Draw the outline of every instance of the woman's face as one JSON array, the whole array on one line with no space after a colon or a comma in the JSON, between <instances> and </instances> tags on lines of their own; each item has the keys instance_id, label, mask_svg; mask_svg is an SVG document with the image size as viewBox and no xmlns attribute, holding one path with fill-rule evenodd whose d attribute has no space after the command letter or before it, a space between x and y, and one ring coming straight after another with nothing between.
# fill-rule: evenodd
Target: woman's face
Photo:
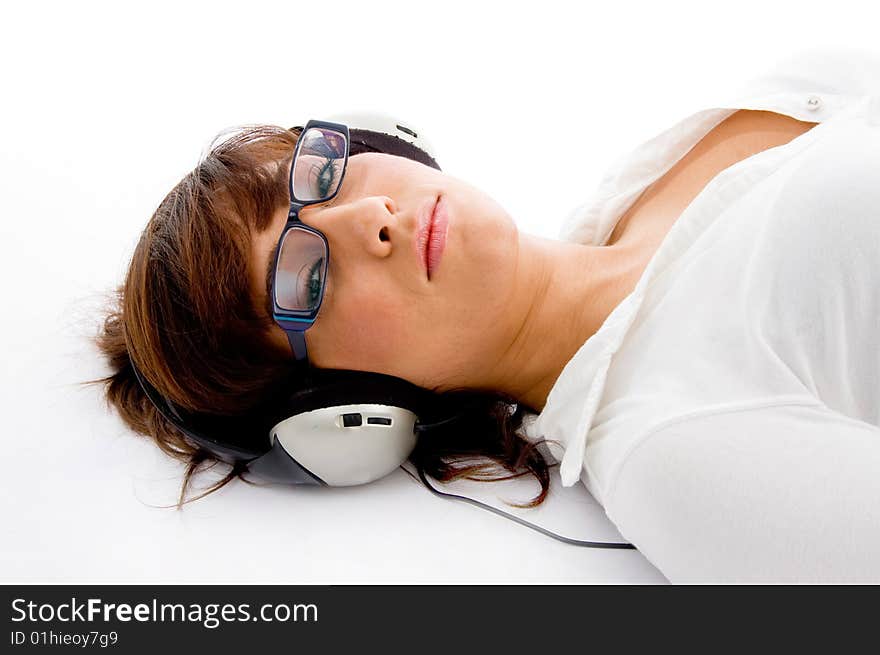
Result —
<instances>
[{"instance_id":1,"label":"woman's face","mask_svg":"<svg viewBox=\"0 0 880 655\"><path fill-rule=\"evenodd\" d=\"M320 230L328 239L330 256L327 285L317 319L305 333L309 358L313 366L378 372L400 377L420 386L442 390L469 383L477 371L488 372L502 356L506 309L512 301L519 243L518 229L509 214L488 196L460 180L407 158L377 153L362 153L349 158L342 186L333 201L301 210L300 217L304 223ZM431 209L437 197L449 220L443 257L429 279L416 247L419 212ZM287 218L287 208L278 210L269 229L258 235L253 245L252 282L261 306L266 306L266 269ZM273 329L272 338L292 357L286 334L277 324Z\"/></svg>"}]
</instances>

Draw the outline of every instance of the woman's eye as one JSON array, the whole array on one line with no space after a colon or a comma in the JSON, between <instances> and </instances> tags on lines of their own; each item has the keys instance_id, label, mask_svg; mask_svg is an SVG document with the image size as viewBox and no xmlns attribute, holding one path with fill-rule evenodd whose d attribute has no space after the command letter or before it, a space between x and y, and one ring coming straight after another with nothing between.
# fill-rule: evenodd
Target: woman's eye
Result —
<instances>
[{"instance_id":1,"label":"woman's eye","mask_svg":"<svg viewBox=\"0 0 880 655\"><path fill-rule=\"evenodd\" d=\"M322 284L321 274L323 265L323 258L319 258L307 270L305 276L301 276L301 291L301 299L305 298L305 306L310 309L314 308L320 299Z\"/></svg>"},{"instance_id":2,"label":"woman's eye","mask_svg":"<svg viewBox=\"0 0 880 655\"><path fill-rule=\"evenodd\" d=\"M321 164L315 166L313 169L314 182L316 187L315 192L315 198L323 198L331 194L335 187L336 166L335 165L336 159L327 156Z\"/></svg>"}]
</instances>

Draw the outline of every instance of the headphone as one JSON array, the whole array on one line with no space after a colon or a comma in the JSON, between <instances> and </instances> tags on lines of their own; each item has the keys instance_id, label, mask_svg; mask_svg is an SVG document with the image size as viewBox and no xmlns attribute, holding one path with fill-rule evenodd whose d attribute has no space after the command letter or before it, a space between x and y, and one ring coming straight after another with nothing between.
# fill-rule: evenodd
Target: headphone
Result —
<instances>
[{"instance_id":1,"label":"headphone","mask_svg":"<svg viewBox=\"0 0 880 655\"><path fill-rule=\"evenodd\" d=\"M402 467L415 448L419 434L463 417L467 410L435 421L431 392L398 377L373 372L291 366L289 385L286 378L277 389L243 416L223 416L190 412L163 397L129 358L140 387L162 416L197 446L221 461L244 468L246 472L268 483L327 486L350 486L370 483ZM371 112L338 114L326 119L348 124L350 135L349 156L367 152L378 152L406 157L440 170L428 141L416 129L386 114ZM593 548L635 549L630 543L581 541L561 536L481 502L435 489L418 467L419 478L435 494L469 502L566 543ZM290 129L302 131L301 125Z\"/></svg>"}]
</instances>

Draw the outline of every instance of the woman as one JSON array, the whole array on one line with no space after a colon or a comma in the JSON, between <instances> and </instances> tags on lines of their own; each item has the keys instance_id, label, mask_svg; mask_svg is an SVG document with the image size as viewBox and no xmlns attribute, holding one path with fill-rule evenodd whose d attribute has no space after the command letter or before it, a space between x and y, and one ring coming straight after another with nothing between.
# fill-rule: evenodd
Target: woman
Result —
<instances>
[{"instance_id":1,"label":"woman","mask_svg":"<svg viewBox=\"0 0 880 655\"><path fill-rule=\"evenodd\" d=\"M564 486L581 478L624 534L672 581L880 577L873 553L880 542L880 508L877 336L880 302L874 282L848 290L842 270L864 275L880 252L877 215L868 213L880 185L864 171L880 170L879 112L868 84L850 74L852 59L813 53L796 58L745 87L734 101L692 115L635 151L608 174L595 201L571 215L560 242L521 233L505 209L468 184L408 159L372 152L350 157L343 185L330 203L303 208L300 218L326 234L332 254L330 277L318 319L306 333L309 361L318 368L374 371L400 378L430 392L440 407L467 402L469 420L422 438L412 458L440 480L481 470L481 466L453 468L455 458L485 455L515 474L529 470L541 483L540 504L548 491L547 456L561 461ZM116 371L107 378L108 396L134 430L151 435L166 451L190 461L183 488L204 457L164 423L140 392L127 359L131 357L165 396L190 410L227 415L247 410L286 378L293 352L267 306L267 269L288 213L287 177L296 134L265 126L221 143L164 200L143 235L100 342ZM800 472L819 465L809 452L839 453L842 443L859 455L822 484L856 480L858 504L849 497L820 498ZM425 266L417 245L418 219L434 206L447 223L443 253ZM842 343L868 345L866 358L842 346L836 369L823 346L829 331ZM850 239L827 249L823 267L811 266L844 224ZM842 550L826 533L844 519L849 527ZM822 316L819 307L859 319L849 326ZM831 524L811 524L819 509L832 512ZM565 447L542 451L543 438ZM800 506L789 491L798 485Z\"/></svg>"}]
</instances>

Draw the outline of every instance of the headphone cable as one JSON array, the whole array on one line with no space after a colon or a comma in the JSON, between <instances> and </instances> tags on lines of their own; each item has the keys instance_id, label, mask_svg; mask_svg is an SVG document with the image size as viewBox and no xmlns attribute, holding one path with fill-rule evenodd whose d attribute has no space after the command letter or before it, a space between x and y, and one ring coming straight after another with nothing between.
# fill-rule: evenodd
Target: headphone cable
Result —
<instances>
[{"instance_id":1,"label":"headphone cable","mask_svg":"<svg viewBox=\"0 0 880 655\"><path fill-rule=\"evenodd\" d=\"M600 542L579 540L558 535L541 527L524 520L514 515L509 514L482 502L463 496L440 491L434 488L427 480L422 469L417 465L416 469L422 481L434 494L467 502L491 511L503 517L517 522L523 525L560 541L574 545L595 548L620 549L637 549L633 544L624 542ZM410 475L413 474L402 465L402 469Z\"/></svg>"}]
</instances>

